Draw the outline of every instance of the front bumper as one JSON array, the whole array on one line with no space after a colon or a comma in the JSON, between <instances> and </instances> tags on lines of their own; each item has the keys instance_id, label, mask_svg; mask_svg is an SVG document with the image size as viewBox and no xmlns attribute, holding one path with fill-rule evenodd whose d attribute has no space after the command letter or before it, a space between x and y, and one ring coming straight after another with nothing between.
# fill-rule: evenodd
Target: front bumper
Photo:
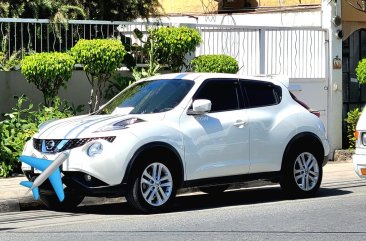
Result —
<instances>
[{"instance_id":1,"label":"front bumper","mask_svg":"<svg viewBox=\"0 0 366 241\"><path fill-rule=\"evenodd\" d=\"M88 174L80 172L62 172L63 175L62 180L63 183L66 187L68 191L73 191L82 194L86 196L101 197L117 197L124 196L127 188L127 184L110 185ZM47 179L40 187L43 193L55 193L50 183ZM39 174L32 171L24 171L24 173L28 179L28 180L33 181Z\"/></svg>"},{"instance_id":2,"label":"front bumper","mask_svg":"<svg viewBox=\"0 0 366 241\"><path fill-rule=\"evenodd\" d=\"M100 180L108 186L116 186L121 184L127 167L128 162L131 158L135 150L134 144L138 141L135 135L125 131L122 138L116 138L112 141L109 141L104 138L98 138L94 137L86 143L82 143L78 146L65 150L68 154L68 159L62 164L61 169L62 172L78 172L87 174ZM54 153L40 152L36 147L35 149L33 140L30 140L25 147L22 155L40 158L44 159L53 160L58 156L60 152ZM96 142L101 143L103 147L103 152L92 157L88 155L88 148ZM23 163L22 168L23 172L38 172L29 166Z\"/></svg>"},{"instance_id":3,"label":"front bumper","mask_svg":"<svg viewBox=\"0 0 366 241\"><path fill-rule=\"evenodd\" d=\"M357 175L361 178L366 178L366 175L362 175L361 170L362 169L366 169L366 154L354 154L352 157L354 168L355 171Z\"/></svg>"}]
</instances>

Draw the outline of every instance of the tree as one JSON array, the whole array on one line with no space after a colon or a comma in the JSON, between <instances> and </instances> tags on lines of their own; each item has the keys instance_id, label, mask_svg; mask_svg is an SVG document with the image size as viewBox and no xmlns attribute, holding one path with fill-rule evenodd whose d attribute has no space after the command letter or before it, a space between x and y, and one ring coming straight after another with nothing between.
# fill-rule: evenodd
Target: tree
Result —
<instances>
[{"instance_id":1,"label":"tree","mask_svg":"<svg viewBox=\"0 0 366 241\"><path fill-rule=\"evenodd\" d=\"M30 1L8 0L0 0L0 17L17 18L34 18L41 19L43 18L50 19L56 22L62 22L68 19L83 19L87 17L86 12L83 8L81 0L36 0Z\"/></svg>"},{"instance_id":2,"label":"tree","mask_svg":"<svg viewBox=\"0 0 366 241\"><path fill-rule=\"evenodd\" d=\"M62 22L67 19L83 19L85 18L97 20L131 20L139 17L146 18L157 15L161 7L159 0L34 0L30 1L10 0L0 0L0 17L17 18L36 18L40 19L44 18L53 20L57 22Z\"/></svg>"},{"instance_id":3,"label":"tree","mask_svg":"<svg viewBox=\"0 0 366 241\"><path fill-rule=\"evenodd\" d=\"M121 66L124 56L126 52L124 47L120 41L116 39L96 39L90 40L80 39L77 43L71 50L71 53L74 57L77 63L82 64L87 76L88 80L92 87L89 104L89 113L94 112L99 109L103 95L103 89L105 85L117 68Z\"/></svg>"},{"instance_id":4,"label":"tree","mask_svg":"<svg viewBox=\"0 0 366 241\"><path fill-rule=\"evenodd\" d=\"M75 62L73 58L69 55L65 53L50 52L48 53L36 53L32 55L26 57L22 60L21 65L21 72L25 77L28 82L34 83L39 90L43 92L45 107L53 106L54 100L58 93L59 88L62 86L66 87L66 83L71 77Z\"/></svg>"},{"instance_id":5,"label":"tree","mask_svg":"<svg viewBox=\"0 0 366 241\"><path fill-rule=\"evenodd\" d=\"M156 50L157 58L161 64L167 64L172 70L177 72L182 70L183 66L187 67L185 63L185 59L186 55L194 51L196 48L202 41L199 31L193 28L189 28L185 26L180 27L163 27L155 29L150 32L150 38L152 38L156 46Z\"/></svg>"}]
</instances>

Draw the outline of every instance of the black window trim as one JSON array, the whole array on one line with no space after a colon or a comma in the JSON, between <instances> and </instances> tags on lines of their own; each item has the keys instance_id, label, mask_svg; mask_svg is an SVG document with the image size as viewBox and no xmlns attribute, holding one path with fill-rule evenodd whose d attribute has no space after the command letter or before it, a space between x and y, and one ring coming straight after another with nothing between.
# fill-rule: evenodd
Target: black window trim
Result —
<instances>
[{"instance_id":1,"label":"black window trim","mask_svg":"<svg viewBox=\"0 0 366 241\"><path fill-rule=\"evenodd\" d=\"M234 81L236 86L237 99L238 103L239 104L237 109L224 110L220 111L211 111L207 113L216 113L232 111L244 109L246 108L247 104L243 95L238 78L221 78L217 77L219 78L209 78L203 81L199 88L196 91L192 97L192 102L197 98L195 98L199 92L208 82L215 81ZM191 109L192 111L192 103L189 108L188 109L188 113Z\"/></svg>"},{"instance_id":2,"label":"black window trim","mask_svg":"<svg viewBox=\"0 0 366 241\"><path fill-rule=\"evenodd\" d=\"M251 79L238 79L241 89L243 98L244 98L244 103L246 103L246 108L248 109L257 108L261 108L271 106L279 105L282 101L282 90L281 86L277 85L272 82L259 80ZM245 84L245 82L259 83L264 84L268 84L276 88L279 88L281 91L281 97L276 93L275 92L276 104L267 105L259 106L251 106L249 98L247 94L247 90Z\"/></svg>"}]
</instances>

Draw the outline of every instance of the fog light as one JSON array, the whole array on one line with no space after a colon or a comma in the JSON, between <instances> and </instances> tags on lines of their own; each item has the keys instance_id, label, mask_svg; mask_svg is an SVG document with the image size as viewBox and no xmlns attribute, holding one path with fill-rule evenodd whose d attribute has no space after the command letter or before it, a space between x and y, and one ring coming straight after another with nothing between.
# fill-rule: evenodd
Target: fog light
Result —
<instances>
[{"instance_id":1,"label":"fog light","mask_svg":"<svg viewBox=\"0 0 366 241\"><path fill-rule=\"evenodd\" d=\"M90 146L87 151L88 156L93 157L98 154L101 154L103 150L103 146L100 142L96 142L91 145Z\"/></svg>"},{"instance_id":2,"label":"fog light","mask_svg":"<svg viewBox=\"0 0 366 241\"><path fill-rule=\"evenodd\" d=\"M360 171L362 175L366 175L366 168L360 168Z\"/></svg>"}]
</instances>

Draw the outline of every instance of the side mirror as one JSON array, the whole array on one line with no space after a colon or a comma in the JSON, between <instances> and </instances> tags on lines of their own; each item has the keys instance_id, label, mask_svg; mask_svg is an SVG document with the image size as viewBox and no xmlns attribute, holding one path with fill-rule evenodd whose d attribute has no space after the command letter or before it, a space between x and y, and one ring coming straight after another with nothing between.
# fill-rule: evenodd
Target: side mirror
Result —
<instances>
[{"instance_id":1,"label":"side mirror","mask_svg":"<svg viewBox=\"0 0 366 241\"><path fill-rule=\"evenodd\" d=\"M210 112L212 104L210 100L204 99L196 99L198 100L194 100L192 104L192 109L188 110L188 113L186 114L195 115L202 115L202 114Z\"/></svg>"}]
</instances>

